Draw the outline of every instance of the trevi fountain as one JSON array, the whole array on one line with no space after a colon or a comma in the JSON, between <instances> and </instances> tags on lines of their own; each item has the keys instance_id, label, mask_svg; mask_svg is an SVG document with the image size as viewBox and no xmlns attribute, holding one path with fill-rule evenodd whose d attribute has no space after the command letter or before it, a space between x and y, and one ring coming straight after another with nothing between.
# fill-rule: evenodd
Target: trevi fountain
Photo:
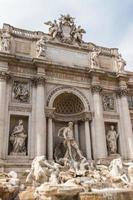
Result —
<instances>
[{"instance_id":1,"label":"trevi fountain","mask_svg":"<svg viewBox=\"0 0 133 200\"><path fill-rule=\"evenodd\" d=\"M0 31L0 137L0 200L133 200L133 133L132 129L133 125L133 73L125 70L126 62L119 52L117 48L107 48L96 45L90 42L83 42L83 35L86 31L80 26L76 26L74 18L68 15L61 15L58 20L44 22L49 27L48 33L37 31L30 31L14 27L8 24L4 24Z\"/></svg>"}]
</instances>

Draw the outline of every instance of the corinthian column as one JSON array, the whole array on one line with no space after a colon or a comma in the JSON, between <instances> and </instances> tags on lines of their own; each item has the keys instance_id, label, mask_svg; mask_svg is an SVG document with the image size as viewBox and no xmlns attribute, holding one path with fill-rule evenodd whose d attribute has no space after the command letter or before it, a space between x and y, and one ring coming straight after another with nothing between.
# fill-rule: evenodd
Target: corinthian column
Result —
<instances>
[{"instance_id":1,"label":"corinthian column","mask_svg":"<svg viewBox=\"0 0 133 200\"><path fill-rule=\"evenodd\" d=\"M46 155L46 122L45 109L44 111L45 105L45 76L39 75L36 79L36 87L37 85L36 92L36 155L38 156L42 155Z\"/></svg>"},{"instance_id":2,"label":"corinthian column","mask_svg":"<svg viewBox=\"0 0 133 200\"><path fill-rule=\"evenodd\" d=\"M6 98L6 88L7 84L6 82L7 76L6 72L0 72L0 160L3 156L3 148L4 140L5 124L5 114Z\"/></svg>"},{"instance_id":3,"label":"corinthian column","mask_svg":"<svg viewBox=\"0 0 133 200\"><path fill-rule=\"evenodd\" d=\"M74 124L74 127L75 139L78 145L79 145L79 134L78 127L78 123L77 120Z\"/></svg>"},{"instance_id":4,"label":"corinthian column","mask_svg":"<svg viewBox=\"0 0 133 200\"><path fill-rule=\"evenodd\" d=\"M107 149L106 142L105 129L103 117L103 111L101 98L100 94L102 90L101 86L100 88L100 83L96 81L95 83L95 78L92 83L92 89L93 99L94 119L93 117L94 125L94 133L92 133L92 136L93 144L95 144L95 146L93 146L93 150L94 156L95 159L106 158L107 156Z\"/></svg>"},{"instance_id":5,"label":"corinthian column","mask_svg":"<svg viewBox=\"0 0 133 200\"><path fill-rule=\"evenodd\" d=\"M90 160L92 159L91 154L91 144L90 131L89 123L89 119L86 118L85 121L85 137L86 149L86 153L87 159L91 159Z\"/></svg>"},{"instance_id":6,"label":"corinthian column","mask_svg":"<svg viewBox=\"0 0 133 200\"><path fill-rule=\"evenodd\" d=\"M119 84L120 86L118 92L117 91L118 95L119 101L118 101L120 105L119 106L120 121L121 129L122 129L120 133L120 142L122 157L125 159L133 159L133 138L132 127L130 115L128 104L127 95L127 89L126 82L122 80L120 80Z\"/></svg>"}]
</instances>

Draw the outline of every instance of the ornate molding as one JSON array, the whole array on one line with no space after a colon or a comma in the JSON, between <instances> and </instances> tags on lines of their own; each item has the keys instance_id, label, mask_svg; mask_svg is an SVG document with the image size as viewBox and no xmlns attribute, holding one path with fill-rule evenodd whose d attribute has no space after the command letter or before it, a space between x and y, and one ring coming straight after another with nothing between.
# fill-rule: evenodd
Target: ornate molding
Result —
<instances>
[{"instance_id":1,"label":"ornate molding","mask_svg":"<svg viewBox=\"0 0 133 200\"><path fill-rule=\"evenodd\" d=\"M9 80L11 77L10 73L5 71L0 71L0 80Z\"/></svg>"},{"instance_id":2,"label":"ornate molding","mask_svg":"<svg viewBox=\"0 0 133 200\"><path fill-rule=\"evenodd\" d=\"M82 118L83 121L87 121L92 120L92 113L90 112L84 112Z\"/></svg>"},{"instance_id":3,"label":"ornate molding","mask_svg":"<svg viewBox=\"0 0 133 200\"><path fill-rule=\"evenodd\" d=\"M55 108L51 108L47 107L45 109L46 117L54 119L52 118L56 117L54 115Z\"/></svg>"},{"instance_id":4,"label":"ornate molding","mask_svg":"<svg viewBox=\"0 0 133 200\"><path fill-rule=\"evenodd\" d=\"M16 112L14 111L21 112L32 112L32 106L29 106L25 107L27 106L23 106L21 105L22 106L18 105L9 105L8 109L9 111L13 111Z\"/></svg>"},{"instance_id":5,"label":"ornate molding","mask_svg":"<svg viewBox=\"0 0 133 200\"><path fill-rule=\"evenodd\" d=\"M72 114L68 115L60 114L55 113L54 116L54 120L56 121L60 121L69 122L70 121L74 122L77 121L75 122L79 121L92 120L92 113L90 112L80 112L82 113Z\"/></svg>"},{"instance_id":6,"label":"ornate molding","mask_svg":"<svg viewBox=\"0 0 133 200\"><path fill-rule=\"evenodd\" d=\"M84 94L75 88L71 87L58 87L53 90L52 91L48 96L47 101L47 105L49 105L52 98L52 96L55 100L56 96L56 92L57 94L60 90L61 93L66 92L73 92L73 94L77 95L81 100L82 101L84 105L87 110L89 109L90 111L90 106L88 100ZM88 105L85 105L86 104Z\"/></svg>"},{"instance_id":7,"label":"ornate molding","mask_svg":"<svg viewBox=\"0 0 133 200\"><path fill-rule=\"evenodd\" d=\"M46 77L43 75L38 75L32 78L31 79L33 85L35 86L40 85L44 85L45 81L46 81Z\"/></svg>"},{"instance_id":8,"label":"ornate molding","mask_svg":"<svg viewBox=\"0 0 133 200\"><path fill-rule=\"evenodd\" d=\"M116 92L117 96L122 97L123 96L127 96L128 95L128 91L127 88L119 88L119 90L118 88Z\"/></svg>"},{"instance_id":9,"label":"ornate molding","mask_svg":"<svg viewBox=\"0 0 133 200\"><path fill-rule=\"evenodd\" d=\"M92 93L101 93L102 91L102 87L99 85L92 85L91 87Z\"/></svg>"}]
</instances>

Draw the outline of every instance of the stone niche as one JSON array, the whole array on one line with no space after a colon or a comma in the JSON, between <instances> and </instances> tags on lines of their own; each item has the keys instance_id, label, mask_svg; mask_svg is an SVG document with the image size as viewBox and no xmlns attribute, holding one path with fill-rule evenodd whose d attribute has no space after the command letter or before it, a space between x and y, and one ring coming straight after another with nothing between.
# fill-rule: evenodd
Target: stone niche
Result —
<instances>
[{"instance_id":1,"label":"stone niche","mask_svg":"<svg viewBox=\"0 0 133 200\"><path fill-rule=\"evenodd\" d=\"M12 115L10 117L10 125L9 134L8 151L8 155L11 156L27 156L28 154L28 120L29 122L28 116Z\"/></svg>"},{"instance_id":2,"label":"stone niche","mask_svg":"<svg viewBox=\"0 0 133 200\"><path fill-rule=\"evenodd\" d=\"M118 124L114 122L105 122L105 127L106 137L106 141L108 153L109 156L114 156L118 154L119 154L119 141L118 128ZM116 150L114 150L114 153L110 152L110 149L112 145L116 145ZM113 129L112 131L111 129L112 125L113 126L112 130ZM110 139L107 139L108 138Z\"/></svg>"}]
</instances>

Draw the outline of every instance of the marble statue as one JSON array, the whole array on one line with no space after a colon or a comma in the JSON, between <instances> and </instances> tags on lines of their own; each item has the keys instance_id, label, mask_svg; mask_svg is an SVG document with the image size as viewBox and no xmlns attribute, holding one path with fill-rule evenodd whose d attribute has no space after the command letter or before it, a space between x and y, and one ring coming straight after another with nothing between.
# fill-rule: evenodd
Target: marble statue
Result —
<instances>
[{"instance_id":1,"label":"marble statue","mask_svg":"<svg viewBox=\"0 0 133 200\"><path fill-rule=\"evenodd\" d=\"M64 127L62 128L58 131L58 135L59 137L63 137L64 139L64 144L66 145L66 149L67 149L64 157L67 158L69 158L71 160L75 160L75 158L73 150L75 150L76 154L77 155L78 155L80 159L83 159L84 157L81 152L74 138L73 128L73 124L74 123L70 122L68 123L68 127Z\"/></svg>"},{"instance_id":2,"label":"marble statue","mask_svg":"<svg viewBox=\"0 0 133 200\"><path fill-rule=\"evenodd\" d=\"M49 25L49 34L51 37L53 41L55 38L64 43L73 44L77 44L81 45L83 41L82 40L83 33L85 33L85 30L79 26L77 28L74 22L74 18L68 14L66 15L61 15L58 22L55 19L54 22L49 21L44 24Z\"/></svg>"},{"instance_id":3,"label":"marble statue","mask_svg":"<svg viewBox=\"0 0 133 200\"><path fill-rule=\"evenodd\" d=\"M4 200L15 199L17 200L18 199L18 195L20 187L20 180L19 180L16 172L12 171L8 172L10 173L6 173L0 172L0 199Z\"/></svg>"},{"instance_id":4,"label":"marble statue","mask_svg":"<svg viewBox=\"0 0 133 200\"><path fill-rule=\"evenodd\" d=\"M9 154L14 155L19 154L19 155L23 154L21 155L26 155L26 142L25 144L27 136L25 129L24 130L23 120L20 119L17 126L16 124L10 136L10 141L12 145L12 148L13 146L11 153Z\"/></svg>"},{"instance_id":5,"label":"marble statue","mask_svg":"<svg viewBox=\"0 0 133 200\"><path fill-rule=\"evenodd\" d=\"M14 81L13 89L13 93L14 99L18 100L19 102L26 103L29 101L30 93L27 87L27 85L16 81L15 83Z\"/></svg>"},{"instance_id":6,"label":"marble statue","mask_svg":"<svg viewBox=\"0 0 133 200\"><path fill-rule=\"evenodd\" d=\"M83 33L87 33L86 32L83 28L80 27L82 26L77 26L79 27L75 28L75 31L74 29L72 33L75 40L76 41L80 42L78 43L82 43L82 41Z\"/></svg>"},{"instance_id":7,"label":"marble statue","mask_svg":"<svg viewBox=\"0 0 133 200\"><path fill-rule=\"evenodd\" d=\"M36 47L37 57L43 56L41 57L46 57L46 39L43 35L36 43Z\"/></svg>"},{"instance_id":8,"label":"marble statue","mask_svg":"<svg viewBox=\"0 0 133 200\"><path fill-rule=\"evenodd\" d=\"M47 161L45 156L38 156L33 160L32 164L31 169L27 177L26 182L29 183L33 183L35 185L39 185L45 182L48 182L49 180L49 178L52 173L53 176L52 171L52 170L56 169L54 165L52 165Z\"/></svg>"},{"instance_id":9,"label":"marble statue","mask_svg":"<svg viewBox=\"0 0 133 200\"><path fill-rule=\"evenodd\" d=\"M121 158L117 158L117 159L112 160L109 167L109 172L111 179L114 183L119 181L123 183L124 184L129 185L129 181L128 176L125 172L122 160Z\"/></svg>"},{"instance_id":10,"label":"marble statue","mask_svg":"<svg viewBox=\"0 0 133 200\"><path fill-rule=\"evenodd\" d=\"M117 59L117 67L118 73L125 71L124 70L125 64L126 66L126 61L123 59L121 54L120 53Z\"/></svg>"},{"instance_id":11,"label":"marble statue","mask_svg":"<svg viewBox=\"0 0 133 200\"><path fill-rule=\"evenodd\" d=\"M50 21L43 23L50 26L49 29L49 33L52 37L52 39L55 39L57 35L59 32L59 26L56 20L54 20L54 23Z\"/></svg>"},{"instance_id":12,"label":"marble statue","mask_svg":"<svg viewBox=\"0 0 133 200\"><path fill-rule=\"evenodd\" d=\"M72 17L68 14L66 15L62 15L61 13L61 18L60 16L59 21L62 22L60 23L64 25L65 24L73 25L74 23L74 19L76 19Z\"/></svg>"},{"instance_id":13,"label":"marble statue","mask_svg":"<svg viewBox=\"0 0 133 200\"><path fill-rule=\"evenodd\" d=\"M98 67L99 66L99 62L98 57L101 52L101 49L99 49L93 48L93 50L90 55L90 66L91 68Z\"/></svg>"},{"instance_id":14,"label":"marble statue","mask_svg":"<svg viewBox=\"0 0 133 200\"><path fill-rule=\"evenodd\" d=\"M11 37L8 30L6 30L2 33L1 40L1 51L9 53L10 51L10 47Z\"/></svg>"},{"instance_id":15,"label":"marble statue","mask_svg":"<svg viewBox=\"0 0 133 200\"><path fill-rule=\"evenodd\" d=\"M115 130L113 125L111 125L110 127L110 131L109 129L106 136L107 144L107 146L109 155L112 154L116 154L117 152L117 140L119 135L118 134Z\"/></svg>"}]
</instances>

